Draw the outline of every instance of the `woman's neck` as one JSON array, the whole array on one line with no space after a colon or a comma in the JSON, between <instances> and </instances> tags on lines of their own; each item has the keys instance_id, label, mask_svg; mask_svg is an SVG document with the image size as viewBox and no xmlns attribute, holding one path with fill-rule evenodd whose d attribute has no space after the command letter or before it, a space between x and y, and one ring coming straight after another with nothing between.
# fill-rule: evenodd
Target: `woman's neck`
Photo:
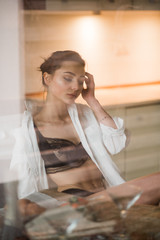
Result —
<instances>
[{"instance_id":1,"label":"woman's neck","mask_svg":"<svg viewBox=\"0 0 160 240\"><path fill-rule=\"evenodd\" d=\"M43 108L39 114L37 115L38 119L44 122L52 123L53 122L68 121L69 119L68 109L67 104L66 104L61 101L57 99L50 99L48 96L47 98Z\"/></svg>"}]
</instances>

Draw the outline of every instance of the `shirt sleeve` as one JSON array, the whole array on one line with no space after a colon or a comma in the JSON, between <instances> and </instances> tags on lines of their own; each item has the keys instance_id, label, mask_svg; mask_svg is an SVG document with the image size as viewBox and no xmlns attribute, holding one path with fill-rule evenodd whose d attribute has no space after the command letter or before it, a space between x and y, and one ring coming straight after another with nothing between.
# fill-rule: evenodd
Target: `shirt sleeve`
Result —
<instances>
[{"instance_id":1,"label":"shirt sleeve","mask_svg":"<svg viewBox=\"0 0 160 240\"><path fill-rule=\"evenodd\" d=\"M19 199L23 198L32 193L38 190L36 189L35 185L33 175L30 168L29 167L28 160L27 162L26 150L24 147L24 141L20 128L17 129L15 129L12 133L16 140L15 139L15 144L12 153L12 157L10 166L10 170L13 171L13 170L17 172L18 182L18 197Z\"/></svg>"},{"instance_id":2,"label":"shirt sleeve","mask_svg":"<svg viewBox=\"0 0 160 240\"><path fill-rule=\"evenodd\" d=\"M109 153L113 155L118 153L123 149L125 148L126 144L126 136L125 132L124 123L123 119L122 119L118 117L113 117L113 119L117 127L117 129L112 128L112 127L107 126L101 123L100 122L100 126L102 133L103 140L104 144L109 152Z\"/></svg>"}]
</instances>

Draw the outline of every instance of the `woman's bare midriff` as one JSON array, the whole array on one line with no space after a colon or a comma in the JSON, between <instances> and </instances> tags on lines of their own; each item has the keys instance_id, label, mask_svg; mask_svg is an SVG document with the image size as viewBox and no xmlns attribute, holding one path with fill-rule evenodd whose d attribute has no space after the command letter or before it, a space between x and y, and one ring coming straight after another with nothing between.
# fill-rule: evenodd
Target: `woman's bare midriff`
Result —
<instances>
[{"instance_id":1,"label":"woman's bare midriff","mask_svg":"<svg viewBox=\"0 0 160 240\"><path fill-rule=\"evenodd\" d=\"M57 185L58 189L60 192L71 188L75 188L82 189L88 191L95 192L104 190L104 184L102 179L102 175L98 168L97 167L92 161L93 160L88 159L82 166L77 168L73 168L68 170L52 174L48 174L49 179L51 180Z\"/></svg>"}]
</instances>

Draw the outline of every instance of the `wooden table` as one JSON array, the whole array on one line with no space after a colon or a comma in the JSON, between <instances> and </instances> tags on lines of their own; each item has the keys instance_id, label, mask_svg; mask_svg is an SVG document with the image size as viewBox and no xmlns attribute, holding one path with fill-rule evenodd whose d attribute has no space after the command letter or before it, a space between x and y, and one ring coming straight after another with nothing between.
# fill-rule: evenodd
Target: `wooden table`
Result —
<instances>
[{"instance_id":1,"label":"wooden table","mask_svg":"<svg viewBox=\"0 0 160 240\"><path fill-rule=\"evenodd\" d=\"M156 206L148 205L133 205L128 211L127 218L126 216L125 223L125 227L130 236L131 239L137 240L156 239L160 239L160 207ZM119 211L113 202L98 202L97 203L89 204L88 208L88 212L92 213L89 215L91 220L103 222L104 221L116 220L116 224L114 228L114 230L110 236L112 240L112 234L113 236L116 232L121 231L121 221Z\"/></svg>"},{"instance_id":2,"label":"wooden table","mask_svg":"<svg viewBox=\"0 0 160 240\"><path fill-rule=\"evenodd\" d=\"M79 240L84 240L113 239L113 237L117 232L121 231L121 221L119 211L115 205L112 201L107 201L104 195L102 195L87 201L84 206L84 210L82 214L84 218L82 221L89 220L88 224L91 223L95 224L95 230L94 235L89 235L89 231L83 230L88 233L83 235L83 231L80 231L80 237L75 231L75 235L69 237L66 239ZM160 240L160 207L151 205L133 205L129 210L125 221L125 225L127 232L130 236L130 240ZM69 199L73 196L68 194L60 194L47 190L46 193L53 197L63 201L65 200L69 202ZM37 234L39 230L40 231L38 235L41 236L41 229L40 225L42 224L45 231L47 235L47 224L45 229L44 226L45 222L43 222L43 214L41 219L39 218L37 224L35 219L34 223L37 229ZM108 227L108 231L104 232L105 226L106 223L106 230ZM55 222L54 210L53 212L53 217ZM98 227L96 232L96 222ZM99 226L103 225L102 230ZM30 238L33 239L42 239L40 238ZM53 238L45 238L45 240ZM51 216L50 220L52 221ZM97 236L102 237L98 238ZM52 224L54 225L54 221Z\"/></svg>"}]
</instances>

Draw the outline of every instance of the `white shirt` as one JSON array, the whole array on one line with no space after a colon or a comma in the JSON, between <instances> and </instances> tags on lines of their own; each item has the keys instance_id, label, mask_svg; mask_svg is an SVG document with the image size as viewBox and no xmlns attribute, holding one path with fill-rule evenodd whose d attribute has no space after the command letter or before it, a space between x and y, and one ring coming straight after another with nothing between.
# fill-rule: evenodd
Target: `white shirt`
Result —
<instances>
[{"instance_id":1,"label":"white shirt","mask_svg":"<svg viewBox=\"0 0 160 240\"><path fill-rule=\"evenodd\" d=\"M79 136L81 142L86 151L89 155L91 159L96 165L102 173L107 182L110 186L117 185L123 183L124 181L120 175L119 171L117 167L111 159L110 155L115 154L121 151L125 146L126 140L126 136L124 132L124 124L121 118L114 117L113 119L118 129L111 128L98 122L94 115L92 111L88 106L80 104L72 104L68 109L69 114L76 130ZM18 194L19 198L23 198L35 192L48 188L47 178L44 163L39 150L31 112L25 110L24 114L21 127L14 130L14 135L16 142L13 151L11 163L10 168L18 170L20 182L19 185Z\"/></svg>"}]
</instances>

